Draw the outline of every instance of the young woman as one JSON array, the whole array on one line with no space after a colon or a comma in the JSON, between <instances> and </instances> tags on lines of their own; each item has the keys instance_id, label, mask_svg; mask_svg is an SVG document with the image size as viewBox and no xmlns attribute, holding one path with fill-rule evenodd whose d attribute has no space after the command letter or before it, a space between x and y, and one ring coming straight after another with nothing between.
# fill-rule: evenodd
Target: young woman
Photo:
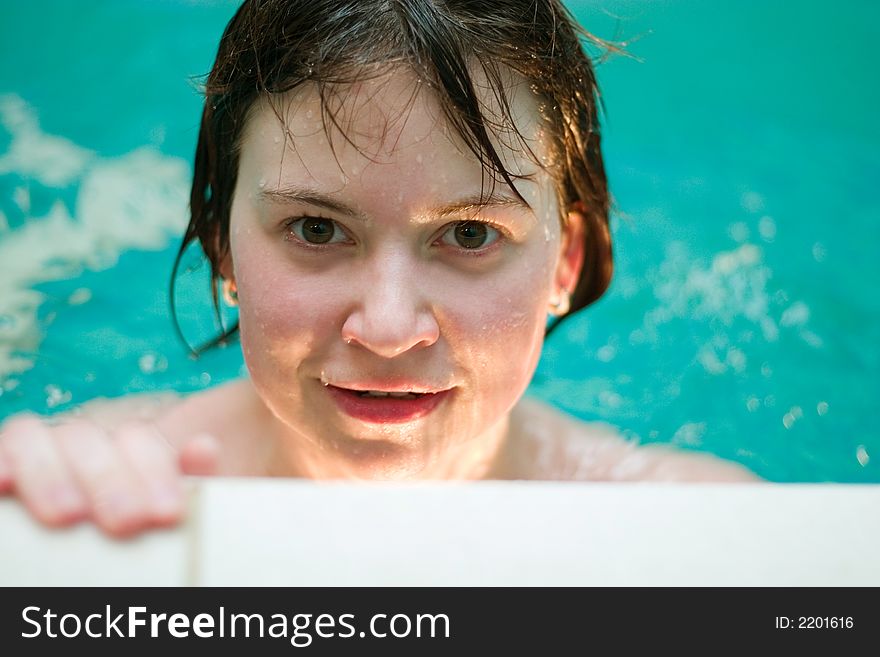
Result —
<instances>
[{"instance_id":1,"label":"young woman","mask_svg":"<svg viewBox=\"0 0 880 657\"><path fill-rule=\"evenodd\" d=\"M557 0L454 1L408 0L245 1L226 29L209 79L195 162L190 224L182 248L199 239L227 303L239 307L240 336L249 378L188 397L91 403L76 416L52 422L27 416L8 421L0 439L0 490L14 491L40 521L57 526L89 517L110 534L121 535L178 521L181 512L180 474L217 474L325 478L394 479L754 480L744 468L712 457L630 444L606 428L586 425L522 396L537 365L549 317L557 321L597 299L609 284L612 266L608 221L609 199L600 149L595 78L571 17Z\"/></svg>"}]
</instances>

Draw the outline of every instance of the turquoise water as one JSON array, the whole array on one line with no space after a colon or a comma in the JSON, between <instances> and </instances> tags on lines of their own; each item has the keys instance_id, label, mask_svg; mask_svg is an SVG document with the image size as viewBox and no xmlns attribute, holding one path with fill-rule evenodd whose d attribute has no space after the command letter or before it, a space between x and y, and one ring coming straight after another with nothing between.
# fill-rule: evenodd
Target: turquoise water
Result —
<instances>
[{"instance_id":1,"label":"turquoise water","mask_svg":"<svg viewBox=\"0 0 880 657\"><path fill-rule=\"evenodd\" d=\"M876 408L880 393L880 295L876 294L880 164L880 80L871 63L880 6L872 2L818 3L708 3L691 1L570 3L587 28L604 38L629 40L630 57L613 57L598 67L606 107L605 152L615 201L616 277L606 298L567 323L548 341L531 392L587 420L604 420L641 442L669 442L737 460L776 481L880 482L880 428ZM174 337L167 312L167 276L185 222L190 159L198 127L199 99L190 77L207 72L221 31L238 3L116 0L77 2L3 3L0 17L0 418L23 409L52 413L96 396L160 389L195 390L238 376L243 364L235 346L190 361ZM184 327L195 342L214 331L203 268L193 253L180 283Z\"/></svg>"}]
</instances>

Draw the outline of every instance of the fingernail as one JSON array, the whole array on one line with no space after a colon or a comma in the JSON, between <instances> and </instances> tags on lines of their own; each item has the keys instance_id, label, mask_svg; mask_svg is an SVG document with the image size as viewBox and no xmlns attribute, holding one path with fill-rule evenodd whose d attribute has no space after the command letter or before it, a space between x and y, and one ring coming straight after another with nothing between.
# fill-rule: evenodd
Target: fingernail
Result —
<instances>
[{"instance_id":1,"label":"fingernail","mask_svg":"<svg viewBox=\"0 0 880 657\"><path fill-rule=\"evenodd\" d=\"M107 515L115 519L124 519L132 515L135 510L135 501L131 496L123 493L117 493L110 496L105 500L104 511Z\"/></svg>"},{"instance_id":2,"label":"fingernail","mask_svg":"<svg viewBox=\"0 0 880 657\"><path fill-rule=\"evenodd\" d=\"M152 493L152 504L154 512L160 515L177 515L181 510L182 502L180 493L172 489L164 487L156 487Z\"/></svg>"},{"instance_id":3,"label":"fingernail","mask_svg":"<svg viewBox=\"0 0 880 657\"><path fill-rule=\"evenodd\" d=\"M63 514L72 514L81 512L84 508L86 502L82 494L75 487L64 485L52 488L49 492L48 499L54 509Z\"/></svg>"}]
</instances>

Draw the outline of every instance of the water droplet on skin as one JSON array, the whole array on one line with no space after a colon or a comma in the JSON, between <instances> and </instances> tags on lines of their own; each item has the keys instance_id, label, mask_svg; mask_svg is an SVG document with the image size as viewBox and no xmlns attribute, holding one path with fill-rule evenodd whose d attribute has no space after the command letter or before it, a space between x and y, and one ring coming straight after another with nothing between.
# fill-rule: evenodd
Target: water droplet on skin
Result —
<instances>
[{"instance_id":1,"label":"water droplet on skin","mask_svg":"<svg viewBox=\"0 0 880 657\"><path fill-rule=\"evenodd\" d=\"M258 185L261 189L266 187L267 183L266 179L260 179Z\"/></svg>"},{"instance_id":2,"label":"water droplet on skin","mask_svg":"<svg viewBox=\"0 0 880 657\"><path fill-rule=\"evenodd\" d=\"M417 154L415 158L416 162L420 164L423 162L423 157L421 154Z\"/></svg>"},{"instance_id":3,"label":"water droplet on skin","mask_svg":"<svg viewBox=\"0 0 880 657\"><path fill-rule=\"evenodd\" d=\"M273 141L275 144L279 144L281 140L282 139L278 136L273 137Z\"/></svg>"}]
</instances>

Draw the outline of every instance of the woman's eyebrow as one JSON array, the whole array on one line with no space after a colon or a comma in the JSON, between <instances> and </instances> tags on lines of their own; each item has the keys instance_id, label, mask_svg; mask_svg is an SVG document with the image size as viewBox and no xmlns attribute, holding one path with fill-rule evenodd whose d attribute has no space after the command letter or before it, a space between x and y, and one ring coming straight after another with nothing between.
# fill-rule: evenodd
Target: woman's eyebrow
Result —
<instances>
[{"instance_id":1,"label":"woman's eyebrow","mask_svg":"<svg viewBox=\"0 0 880 657\"><path fill-rule=\"evenodd\" d=\"M258 195L265 202L282 205L296 203L307 204L364 221L368 219L367 215L328 194L312 189L293 186L286 186L278 189L261 189ZM489 194L471 194L426 211L425 216L432 218L445 218L459 216L465 212L493 208L516 207L532 213L532 208L520 198L499 190L495 190Z\"/></svg>"},{"instance_id":2,"label":"woman's eyebrow","mask_svg":"<svg viewBox=\"0 0 880 657\"><path fill-rule=\"evenodd\" d=\"M330 211L366 221L367 216L327 194L312 189L290 186L275 189L261 189L258 195L261 200L269 203L281 205L296 203L306 204L326 209Z\"/></svg>"},{"instance_id":3,"label":"woman's eyebrow","mask_svg":"<svg viewBox=\"0 0 880 657\"><path fill-rule=\"evenodd\" d=\"M532 214L532 208L521 198L505 193L500 193L496 190L487 196L478 194L464 197L453 202L427 211L429 216L440 218L446 218L452 216L458 216L465 212L475 212L487 208L498 208L511 207L523 209Z\"/></svg>"}]
</instances>

